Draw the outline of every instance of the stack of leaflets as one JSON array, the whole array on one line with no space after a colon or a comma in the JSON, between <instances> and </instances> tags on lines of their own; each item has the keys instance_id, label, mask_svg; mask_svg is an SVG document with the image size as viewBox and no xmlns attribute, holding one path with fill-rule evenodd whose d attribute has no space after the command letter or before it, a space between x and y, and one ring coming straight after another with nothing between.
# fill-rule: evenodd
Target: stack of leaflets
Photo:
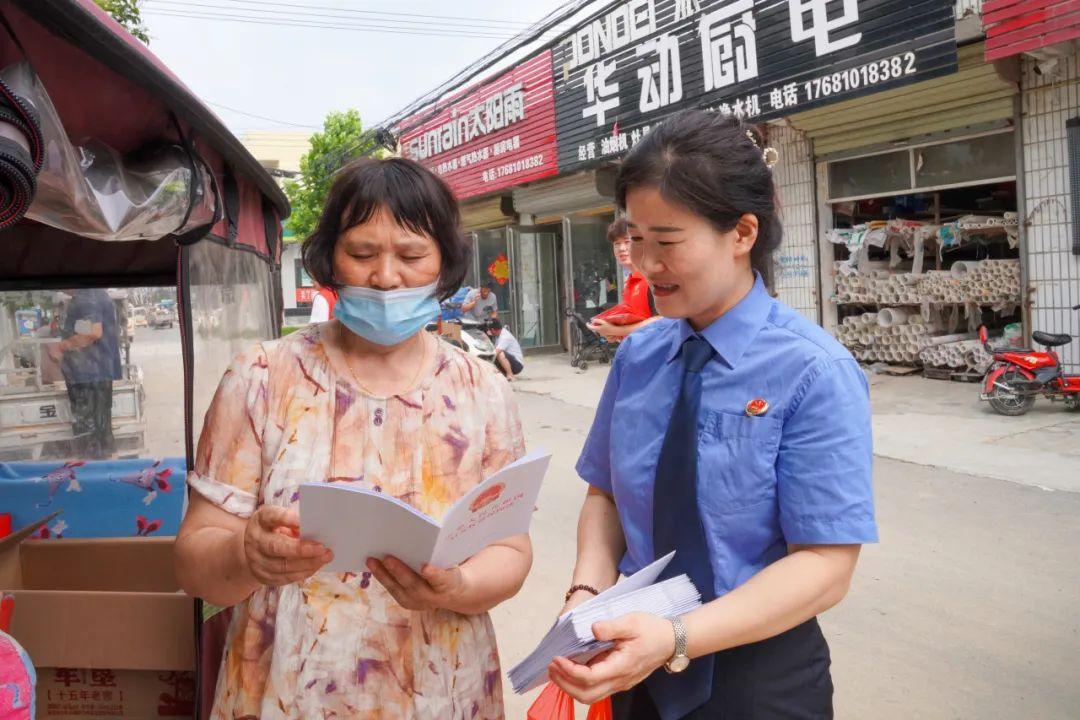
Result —
<instances>
[{"instance_id":1,"label":"stack of leaflets","mask_svg":"<svg viewBox=\"0 0 1080 720\"><path fill-rule=\"evenodd\" d=\"M676 617L691 611L701 605L701 595L686 574L657 583L656 580L673 558L671 553L560 617L533 652L520 663L509 671L509 678L516 692L520 694L536 688L548 680L547 668L557 655L583 664L613 645L613 643L596 640L591 628L597 622L615 619L634 612L643 612L665 617Z\"/></svg>"}]
</instances>

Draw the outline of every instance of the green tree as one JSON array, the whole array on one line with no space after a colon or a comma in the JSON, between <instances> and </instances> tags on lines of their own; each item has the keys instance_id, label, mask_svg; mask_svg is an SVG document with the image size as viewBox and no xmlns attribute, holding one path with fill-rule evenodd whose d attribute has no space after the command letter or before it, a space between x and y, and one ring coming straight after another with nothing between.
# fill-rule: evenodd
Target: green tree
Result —
<instances>
[{"instance_id":1,"label":"green tree","mask_svg":"<svg viewBox=\"0 0 1080 720\"><path fill-rule=\"evenodd\" d=\"M323 131L312 134L310 141L310 150L302 157L300 165L300 180L288 180L284 185L292 210L285 227L293 234L294 241L301 241L313 231L318 221L335 172L348 161L359 156L372 153L377 145L372 133L364 133L358 110L353 109L343 112L331 112L324 121Z\"/></svg>"},{"instance_id":2,"label":"green tree","mask_svg":"<svg viewBox=\"0 0 1080 720\"><path fill-rule=\"evenodd\" d=\"M143 0L94 0L97 5L107 12L120 24L139 40L148 45L150 41L148 29L142 22L140 5Z\"/></svg>"}]
</instances>

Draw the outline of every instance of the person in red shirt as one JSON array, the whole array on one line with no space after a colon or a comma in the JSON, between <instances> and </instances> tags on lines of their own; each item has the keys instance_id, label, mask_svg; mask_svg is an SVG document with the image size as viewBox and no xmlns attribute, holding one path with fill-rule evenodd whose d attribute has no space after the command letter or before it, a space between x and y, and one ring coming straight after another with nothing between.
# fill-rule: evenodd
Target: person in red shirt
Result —
<instances>
[{"instance_id":1,"label":"person in red shirt","mask_svg":"<svg viewBox=\"0 0 1080 720\"><path fill-rule=\"evenodd\" d=\"M337 294L334 288L319 286L312 303L311 315L309 319L309 323L319 323L326 322L334 317L334 309L337 299Z\"/></svg>"},{"instance_id":2,"label":"person in red shirt","mask_svg":"<svg viewBox=\"0 0 1080 720\"><path fill-rule=\"evenodd\" d=\"M611 242L616 261L623 272L628 273L624 285L622 302L618 308L629 312L633 317L642 319L627 323L618 323L614 317L605 317L608 313L603 314L590 321L590 327L610 342L618 342L631 333L656 321L660 317L655 308L648 283L642 274L633 267L630 254L631 241L627 221L618 217L607 229L607 238Z\"/></svg>"}]
</instances>

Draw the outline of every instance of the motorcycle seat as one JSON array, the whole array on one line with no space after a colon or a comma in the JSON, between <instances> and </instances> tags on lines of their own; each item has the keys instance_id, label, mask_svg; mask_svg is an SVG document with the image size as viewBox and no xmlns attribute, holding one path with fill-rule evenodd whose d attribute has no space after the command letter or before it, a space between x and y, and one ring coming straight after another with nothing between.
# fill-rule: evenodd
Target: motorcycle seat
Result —
<instances>
[{"instance_id":1,"label":"motorcycle seat","mask_svg":"<svg viewBox=\"0 0 1080 720\"><path fill-rule=\"evenodd\" d=\"M1067 345L1072 342L1072 336L1067 334L1052 334L1036 331L1032 333L1032 339L1037 343L1046 347L1057 347Z\"/></svg>"}]
</instances>

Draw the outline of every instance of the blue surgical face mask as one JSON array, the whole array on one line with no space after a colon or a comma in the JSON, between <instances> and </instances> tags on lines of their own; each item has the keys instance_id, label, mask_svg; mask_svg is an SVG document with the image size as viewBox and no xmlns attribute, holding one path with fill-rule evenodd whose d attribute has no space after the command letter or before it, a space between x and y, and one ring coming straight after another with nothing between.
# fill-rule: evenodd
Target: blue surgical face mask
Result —
<instances>
[{"instance_id":1,"label":"blue surgical face mask","mask_svg":"<svg viewBox=\"0 0 1080 720\"><path fill-rule=\"evenodd\" d=\"M345 286L339 290L339 297L333 313L350 331L371 342L386 346L396 345L411 337L439 316L441 309L435 296L438 282L422 287L384 291L366 287Z\"/></svg>"}]
</instances>

